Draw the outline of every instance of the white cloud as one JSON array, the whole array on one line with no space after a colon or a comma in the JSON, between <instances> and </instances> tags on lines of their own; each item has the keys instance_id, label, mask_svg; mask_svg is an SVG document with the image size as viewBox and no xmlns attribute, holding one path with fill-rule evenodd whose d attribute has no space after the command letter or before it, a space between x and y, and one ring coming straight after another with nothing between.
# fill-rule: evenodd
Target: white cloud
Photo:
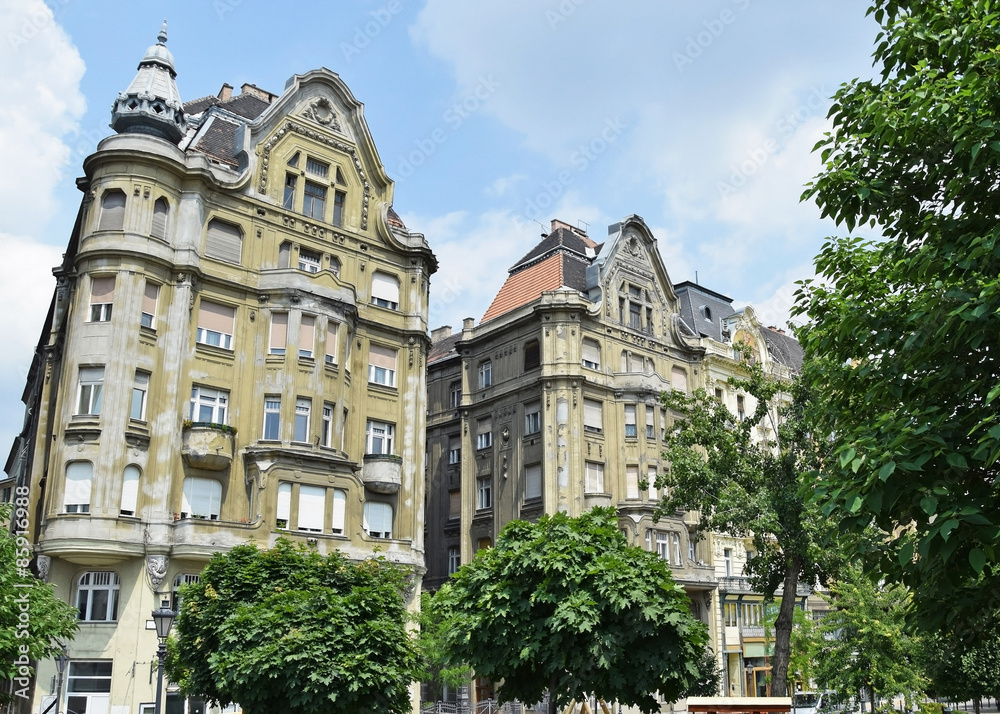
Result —
<instances>
[{"instance_id":1,"label":"white cloud","mask_svg":"<svg viewBox=\"0 0 1000 714\"><path fill-rule=\"evenodd\" d=\"M514 174L497 178L485 191L487 195L496 198L504 196L511 188L527 179L527 176L523 174Z\"/></svg>"}]
</instances>

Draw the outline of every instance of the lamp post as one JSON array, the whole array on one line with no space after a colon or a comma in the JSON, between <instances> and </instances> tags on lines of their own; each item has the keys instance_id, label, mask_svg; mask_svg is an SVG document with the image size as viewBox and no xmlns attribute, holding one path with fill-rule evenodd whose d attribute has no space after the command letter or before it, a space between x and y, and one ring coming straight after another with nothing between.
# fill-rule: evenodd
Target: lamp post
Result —
<instances>
[{"instance_id":1,"label":"lamp post","mask_svg":"<svg viewBox=\"0 0 1000 714\"><path fill-rule=\"evenodd\" d=\"M159 642L157 651L158 667L157 681L155 699L154 714L162 714L162 704L163 672L166 653L166 641L176 614L169 606L169 600L163 598L159 609L153 611L151 615L154 621L156 633Z\"/></svg>"},{"instance_id":2,"label":"lamp post","mask_svg":"<svg viewBox=\"0 0 1000 714\"><path fill-rule=\"evenodd\" d=\"M755 692L755 688L753 678L755 668L753 664L748 661L746 665L747 680L748 684L747 691L747 696L756 696ZM752 691L755 694L751 694Z\"/></svg>"},{"instance_id":3,"label":"lamp post","mask_svg":"<svg viewBox=\"0 0 1000 714\"><path fill-rule=\"evenodd\" d=\"M54 658L57 669L57 681L56 704L56 714L60 714L60 706L64 674L66 666L70 659L65 645L63 645L61 653Z\"/></svg>"}]
</instances>

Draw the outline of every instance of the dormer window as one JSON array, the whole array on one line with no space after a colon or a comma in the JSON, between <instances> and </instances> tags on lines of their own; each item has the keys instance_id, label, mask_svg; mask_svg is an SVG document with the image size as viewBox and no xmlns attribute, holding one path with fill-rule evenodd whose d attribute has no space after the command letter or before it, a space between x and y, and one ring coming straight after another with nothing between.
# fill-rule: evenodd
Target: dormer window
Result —
<instances>
[{"instance_id":1,"label":"dormer window","mask_svg":"<svg viewBox=\"0 0 1000 714\"><path fill-rule=\"evenodd\" d=\"M312 273L316 273L320 271L321 267L321 255L316 252L302 248L299 252L298 265L299 270L301 270Z\"/></svg>"},{"instance_id":2,"label":"dormer window","mask_svg":"<svg viewBox=\"0 0 1000 714\"><path fill-rule=\"evenodd\" d=\"M315 176L323 178L327 178L329 174L329 164L322 162L310 157L306 161L306 171Z\"/></svg>"}]
</instances>

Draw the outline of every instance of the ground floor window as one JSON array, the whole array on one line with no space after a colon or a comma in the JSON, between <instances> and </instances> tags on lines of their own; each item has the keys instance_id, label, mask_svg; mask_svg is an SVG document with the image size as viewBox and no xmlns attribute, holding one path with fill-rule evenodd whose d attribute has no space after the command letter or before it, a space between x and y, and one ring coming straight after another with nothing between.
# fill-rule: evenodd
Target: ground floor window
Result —
<instances>
[{"instance_id":1,"label":"ground floor window","mask_svg":"<svg viewBox=\"0 0 1000 714\"><path fill-rule=\"evenodd\" d=\"M68 670L66 710L79 714L108 714L110 703L112 661L70 661Z\"/></svg>"}]
</instances>

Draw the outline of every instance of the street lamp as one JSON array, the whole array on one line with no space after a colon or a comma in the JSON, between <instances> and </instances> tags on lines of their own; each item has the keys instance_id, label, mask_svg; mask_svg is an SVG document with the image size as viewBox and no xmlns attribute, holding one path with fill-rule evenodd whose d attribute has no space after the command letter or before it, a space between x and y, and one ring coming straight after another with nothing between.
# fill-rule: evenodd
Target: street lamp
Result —
<instances>
[{"instance_id":1,"label":"street lamp","mask_svg":"<svg viewBox=\"0 0 1000 714\"><path fill-rule=\"evenodd\" d=\"M63 645L61 653L54 658L57 669L57 682L56 705L56 714L60 714L60 706L64 673L67 664L70 659L65 645Z\"/></svg>"},{"instance_id":2,"label":"street lamp","mask_svg":"<svg viewBox=\"0 0 1000 714\"><path fill-rule=\"evenodd\" d=\"M170 609L168 600L163 598L159 609L153 611L151 615L153 619L157 637L159 642L157 651L158 665L158 670L154 710L154 714L162 714L162 702L163 672L166 653L166 639L169 634L176 612Z\"/></svg>"},{"instance_id":3,"label":"street lamp","mask_svg":"<svg viewBox=\"0 0 1000 714\"><path fill-rule=\"evenodd\" d=\"M753 678L755 668L753 664L747 661L746 668L747 680L748 684L747 691L747 696L755 696L755 694L752 695L751 692L755 691L754 683Z\"/></svg>"}]
</instances>

